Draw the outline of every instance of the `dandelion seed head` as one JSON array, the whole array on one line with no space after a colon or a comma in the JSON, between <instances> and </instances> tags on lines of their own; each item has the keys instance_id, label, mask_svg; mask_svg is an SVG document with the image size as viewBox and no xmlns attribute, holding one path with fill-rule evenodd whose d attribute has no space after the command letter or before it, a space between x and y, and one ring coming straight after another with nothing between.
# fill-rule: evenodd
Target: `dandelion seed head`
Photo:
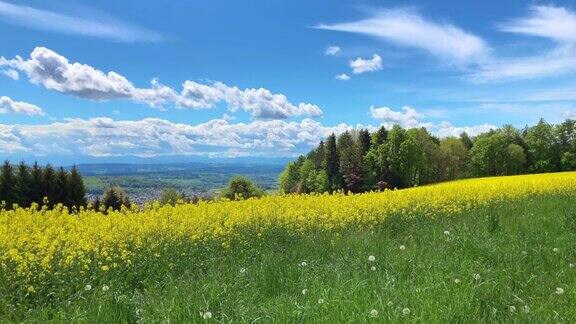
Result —
<instances>
[{"instance_id":1,"label":"dandelion seed head","mask_svg":"<svg viewBox=\"0 0 576 324\"><path fill-rule=\"evenodd\" d=\"M109 286L105 285L102 286L102 291L107 292L109 290Z\"/></svg>"},{"instance_id":2,"label":"dandelion seed head","mask_svg":"<svg viewBox=\"0 0 576 324\"><path fill-rule=\"evenodd\" d=\"M301 295L306 295L308 293L308 289L303 289L301 293L303 294Z\"/></svg>"},{"instance_id":3,"label":"dandelion seed head","mask_svg":"<svg viewBox=\"0 0 576 324\"><path fill-rule=\"evenodd\" d=\"M524 305L523 308L522 308L525 313L529 313L530 309L531 308L527 305Z\"/></svg>"},{"instance_id":4,"label":"dandelion seed head","mask_svg":"<svg viewBox=\"0 0 576 324\"><path fill-rule=\"evenodd\" d=\"M211 319L212 317L212 313L210 311L206 311L206 312L201 313L201 315L204 320Z\"/></svg>"},{"instance_id":5,"label":"dandelion seed head","mask_svg":"<svg viewBox=\"0 0 576 324\"><path fill-rule=\"evenodd\" d=\"M509 307L509 311L512 313L516 312L516 307L512 305L510 306Z\"/></svg>"},{"instance_id":6,"label":"dandelion seed head","mask_svg":"<svg viewBox=\"0 0 576 324\"><path fill-rule=\"evenodd\" d=\"M86 291L90 291L92 288L93 287L89 284L87 284L86 286L85 284L84 290Z\"/></svg>"},{"instance_id":7,"label":"dandelion seed head","mask_svg":"<svg viewBox=\"0 0 576 324\"><path fill-rule=\"evenodd\" d=\"M400 245L399 248L400 250L404 250L407 248L403 245Z\"/></svg>"},{"instance_id":8,"label":"dandelion seed head","mask_svg":"<svg viewBox=\"0 0 576 324\"><path fill-rule=\"evenodd\" d=\"M454 282L457 284L461 283L461 280L457 278L453 280L455 281Z\"/></svg>"},{"instance_id":9,"label":"dandelion seed head","mask_svg":"<svg viewBox=\"0 0 576 324\"><path fill-rule=\"evenodd\" d=\"M318 304L322 304L326 301L325 300L321 298L319 299L318 300Z\"/></svg>"},{"instance_id":10,"label":"dandelion seed head","mask_svg":"<svg viewBox=\"0 0 576 324\"><path fill-rule=\"evenodd\" d=\"M370 270L373 271L377 270L376 269L376 267L375 266L371 266Z\"/></svg>"},{"instance_id":11,"label":"dandelion seed head","mask_svg":"<svg viewBox=\"0 0 576 324\"><path fill-rule=\"evenodd\" d=\"M473 275L473 279L478 281L479 280L481 279L481 275L478 273L477 273Z\"/></svg>"},{"instance_id":12,"label":"dandelion seed head","mask_svg":"<svg viewBox=\"0 0 576 324\"><path fill-rule=\"evenodd\" d=\"M379 313L378 312L376 309L372 309L370 312L370 316L373 317L377 317Z\"/></svg>"},{"instance_id":13,"label":"dandelion seed head","mask_svg":"<svg viewBox=\"0 0 576 324\"><path fill-rule=\"evenodd\" d=\"M245 268L240 268L240 273L243 274L247 271L246 270Z\"/></svg>"},{"instance_id":14,"label":"dandelion seed head","mask_svg":"<svg viewBox=\"0 0 576 324\"><path fill-rule=\"evenodd\" d=\"M450 232L447 230L445 230L444 233L444 235L448 235L446 236L450 235Z\"/></svg>"},{"instance_id":15,"label":"dandelion seed head","mask_svg":"<svg viewBox=\"0 0 576 324\"><path fill-rule=\"evenodd\" d=\"M555 291L555 292L557 295L561 295L564 294L564 289L560 287L557 287Z\"/></svg>"},{"instance_id":16,"label":"dandelion seed head","mask_svg":"<svg viewBox=\"0 0 576 324\"><path fill-rule=\"evenodd\" d=\"M553 252L556 253L560 252L559 251L559 249L557 248L553 248Z\"/></svg>"},{"instance_id":17,"label":"dandelion seed head","mask_svg":"<svg viewBox=\"0 0 576 324\"><path fill-rule=\"evenodd\" d=\"M574 263L570 263L569 266L569 268L574 268L575 267Z\"/></svg>"},{"instance_id":18,"label":"dandelion seed head","mask_svg":"<svg viewBox=\"0 0 576 324\"><path fill-rule=\"evenodd\" d=\"M403 308L402 313L402 314L406 316L409 315L410 315L411 311L409 308Z\"/></svg>"},{"instance_id":19,"label":"dandelion seed head","mask_svg":"<svg viewBox=\"0 0 576 324\"><path fill-rule=\"evenodd\" d=\"M376 259L374 255L371 255L368 257L368 261L373 262L376 260Z\"/></svg>"}]
</instances>

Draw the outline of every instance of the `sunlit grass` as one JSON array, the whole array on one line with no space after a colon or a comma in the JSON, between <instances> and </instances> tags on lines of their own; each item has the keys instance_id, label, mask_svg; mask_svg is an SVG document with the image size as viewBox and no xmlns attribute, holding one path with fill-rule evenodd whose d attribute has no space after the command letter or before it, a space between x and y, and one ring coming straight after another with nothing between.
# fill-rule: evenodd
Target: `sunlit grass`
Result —
<instances>
[{"instance_id":1,"label":"sunlit grass","mask_svg":"<svg viewBox=\"0 0 576 324\"><path fill-rule=\"evenodd\" d=\"M576 285L576 173L471 180L394 192L356 196L276 197L237 203L227 202L194 206L180 206L105 216L88 213L70 217L48 212L44 215L24 211L2 212L0 226L2 269L0 276L0 318L13 321L142 321L160 322L221 321L226 322L279 321L340 322L380 320L453 321L569 321L575 317ZM19 271L8 247L17 248L28 266ZM45 249L54 249L48 268L43 268L42 261L47 254L38 244L43 236ZM73 251L82 252L66 263L60 263ZM126 256L118 255L123 250L128 251Z\"/></svg>"}]
</instances>

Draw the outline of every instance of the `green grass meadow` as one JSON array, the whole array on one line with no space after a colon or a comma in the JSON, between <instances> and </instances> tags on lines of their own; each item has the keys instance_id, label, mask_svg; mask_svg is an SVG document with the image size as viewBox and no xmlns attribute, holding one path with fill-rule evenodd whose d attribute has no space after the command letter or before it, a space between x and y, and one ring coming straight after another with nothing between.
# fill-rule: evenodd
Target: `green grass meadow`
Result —
<instances>
[{"instance_id":1,"label":"green grass meadow","mask_svg":"<svg viewBox=\"0 0 576 324\"><path fill-rule=\"evenodd\" d=\"M576 203L568 197L548 196L495 205L457 216L431 218L424 215L413 218L392 217L378 228L343 232L320 232L295 234L279 231L260 237L254 236L227 249L216 243L188 247L185 252L159 248L156 264L108 278L106 282L94 282L90 290L70 291L63 288L61 292L41 299L11 293L6 282L1 283L0 310L1 322L106 323L269 323L434 322L468 323L483 322L575 322L576 315Z\"/></svg>"}]
</instances>

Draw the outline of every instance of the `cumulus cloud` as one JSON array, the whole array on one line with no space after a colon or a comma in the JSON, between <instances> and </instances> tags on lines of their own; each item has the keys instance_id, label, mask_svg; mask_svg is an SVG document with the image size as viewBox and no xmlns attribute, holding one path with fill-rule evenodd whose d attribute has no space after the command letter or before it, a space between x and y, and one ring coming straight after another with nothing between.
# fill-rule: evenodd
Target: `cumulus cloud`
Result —
<instances>
[{"instance_id":1,"label":"cumulus cloud","mask_svg":"<svg viewBox=\"0 0 576 324\"><path fill-rule=\"evenodd\" d=\"M346 81L352 79L347 74L343 73L342 74L336 75L335 78L339 80Z\"/></svg>"},{"instance_id":2,"label":"cumulus cloud","mask_svg":"<svg viewBox=\"0 0 576 324\"><path fill-rule=\"evenodd\" d=\"M325 50L325 54L331 56L335 56L340 54L341 52L341 48L338 46L330 46Z\"/></svg>"},{"instance_id":3,"label":"cumulus cloud","mask_svg":"<svg viewBox=\"0 0 576 324\"><path fill-rule=\"evenodd\" d=\"M229 117L225 117L197 124L174 123L163 119L151 118L140 120L116 120L106 117L86 119L74 118L48 124L18 125L0 125L0 152L4 154L26 152L39 156L57 153L69 155L79 155L96 157L125 156L152 157L174 155L193 155L217 157L250 156L283 157L291 157L308 151L331 133L340 134L347 130L366 128L373 132L380 126L339 124L332 126L324 125L317 120L307 119L298 122L281 120L257 120L245 123L241 122L235 123ZM485 125L470 127L455 127L447 123L438 125L420 123L416 125L409 124L405 127L427 127L431 131L442 136L458 135L463 130L474 136L490 127ZM412 115L416 120L422 117L406 107L403 114ZM402 122L403 118L389 113L391 121L398 120ZM381 123L387 127L391 127L393 123Z\"/></svg>"},{"instance_id":4,"label":"cumulus cloud","mask_svg":"<svg viewBox=\"0 0 576 324\"><path fill-rule=\"evenodd\" d=\"M380 56L375 53L371 59L356 58L358 59L350 61L350 66L354 74L360 74L368 72L373 72L377 71L382 70L383 66L382 65L382 60Z\"/></svg>"},{"instance_id":5,"label":"cumulus cloud","mask_svg":"<svg viewBox=\"0 0 576 324\"><path fill-rule=\"evenodd\" d=\"M443 137L454 136L458 136L464 132L471 136L475 136L489 131L498 128L494 125L486 124L471 126L457 127L448 122L443 122L435 128L434 131L438 136Z\"/></svg>"},{"instance_id":6,"label":"cumulus cloud","mask_svg":"<svg viewBox=\"0 0 576 324\"><path fill-rule=\"evenodd\" d=\"M35 105L29 103L16 101L12 100L10 97L4 96L0 96L0 114L10 113L23 114L30 116L37 115L45 115L41 108Z\"/></svg>"},{"instance_id":7,"label":"cumulus cloud","mask_svg":"<svg viewBox=\"0 0 576 324\"><path fill-rule=\"evenodd\" d=\"M19 80L19 75L18 71L17 71L13 69L6 69L8 70L4 70L0 71L1 73L14 80Z\"/></svg>"},{"instance_id":8,"label":"cumulus cloud","mask_svg":"<svg viewBox=\"0 0 576 324\"><path fill-rule=\"evenodd\" d=\"M420 122L425 116L417 111L413 108L408 106L402 107L401 111L395 111L387 107L381 107L377 108L372 106L370 109L370 113L372 117L381 120L384 125L393 125L397 124L403 127L407 128L411 128L425 126Z\"/></svg>"},{"instance_id":9,"label":"cumulus cloud","mask_svg":"<svg viewBox=\"0 0 576 324\"><path fill-rule=\"evenodd\" d=\"M465 31L453 25L445 23L438 23L424 18L417 11L409 9L384 9L378 11L373 17L353 22L317 25L316 28L328 30L363 34L375 37L402 46L422 49L441 59L449 62L466 63L474 63L483 59L489 52L489 48L481 38Z\"/></svg>"},{"instance_id":10,"label":"cumulus cloud","mask_svg":"<svg viewBox=\"0 0 576 324\"><path fill-rule=\"evenodd\" d=\"M323 113L319 106L308 103L292 104L284 94L275 94L265 88L249 88L244 90L218 82L203 84L187 80L182 85L182 90L178 92L170 87L162 84L156 79L152 80L149 88L138 88L125 77L113 71L106 73L86 64L72 63L65 57L49 49L42 47L37 47L32 52L29 59L24 59L19 56L13 59L0 58L0 65L26 73L31 83L43 85L45 88L86 99L97 100L127 99L147 104L153 107L161 107L168 104L187 109L206 109L213 108L220 102L226 103L231 111L243 110L249 113L255 118L274 118L279 119L300 116L318 117Z\"/></svg>"},{"instance_id":11,"label":"cumulus cloud","mask_svg":"<svg viewBox=\"0 0 576 324\"><path fill-rule=\"evenodd\" d=\"M44 30L71 35L76 35L100 38L114 41L129 42L136 42L141 41L150 42L154 42L162 40L162 36L155 32L144 28L129 24L107 16L105 17L93 11L87 12L77 12L69 15L47 10L39 9L23 5L17 5L2 1L0 1L0 17L5 22L40 30Z\"/></svg>"},{"instance_id":12,"label":"cumulus cloud","mask_svg":"<svg viewBox=\"0 0 576 324\"><path fill-rule=\"evenodd\" d=\"M49 153L56 149L61 152L99 157L112 156L132 156L149 157L165 155L202 155L221 156L238 155L289 156L306 151L332 132L340 133L351 127L344 125L327 127L311 119L305 119L299 122L291 122L280 120L260 120L247 123L233 123L225 119L217 119L195 125L170 122L166 120L152 118L135 121L118 121L108 118L93 118L91 119L67 119L62 122L40 125L0 125L0 152L32 151L40 155Z\"/></svg>"}]
</instances>

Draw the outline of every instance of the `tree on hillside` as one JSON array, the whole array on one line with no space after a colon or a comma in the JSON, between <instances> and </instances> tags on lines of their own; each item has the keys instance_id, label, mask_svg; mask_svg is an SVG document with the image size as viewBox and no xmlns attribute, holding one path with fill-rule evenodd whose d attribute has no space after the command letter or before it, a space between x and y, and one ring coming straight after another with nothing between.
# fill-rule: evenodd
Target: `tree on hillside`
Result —
<instances>
[{"instance_id":1,"label":"tree on hillside","mask_svg":"<svg viewBox=\"0 0 576 324\"><path fill-rule=\"evenodd\" d=\"M462 132L460 135L460 140L468 152L471 148L472 148L473 144L472 140L466 132Z\"/></svg>"},{"instance_id":2,"label":"tree on hillside","mask_svg":"<svg viewBox=\"0 0 576 324\"><path fill-rule=\"evenodd\" d=\"M99 208L105 212L106 212L110 209L117 211L121 209L122 206L129 207L131 206L130 200L128 196L124 190L119 187L109 187L105 192L101 200L100 201Z\"/></svg>"},{"instance_id":3,"label":"tree on hillside","mask_svg":"<svg viewBox=\"0 0 576 324\"><path fill-rule=\"evenodd\" d=\"M168 205L175 206L178 202L180 200L184 197L183 196L180 192L173 188L167 188L162 191L161 195L160 200L161 205Z\"/></svg>"},{"instance_id":4,"label":"tree on hillside","mask_svg":"<svg viewBox=\"0 0 576 324\"><path fill-rule=\"evenodd\" d=\"M370 132L366 129L361 129L359 133L358 140L360 148L360 153L363 158L366 155L369 150L371 146L371 137Z\"/></svg>"},{"instance_id":5,"label":"tree on hillside","mask_svg":"<svg viewBox=\"0 0 576 324\"><path fill-rule=\"evenodd\" d=\"M16 178L16 185L15 187L18 204L22 207L29 207L32 202L32 179L30 173L29 167L22 161L18 166Z\"/></svg>"},{"instance_id":6,"label":"tree on hillside","mask_svg":"<svg viewBox=\"0 0 576 324\"><path fill-rule=\"evenodd\" d=\"M542 119L541 119L538 124L529 128L526 133L525 139L528 150L528 155L530 163L530 171L538 173L543 172L551 172L560 170L560 149L554 133L553 127Z\"/></svg>"},{"instance_id":7,"label":"tree on hillside","mask_svg":"<svg viewBox=\"0 0 576 324\"><path fill-rule=\"evenodd\" d=\"M0 203L4 201L6 208L10 209L13 204L17 202L17 199L14 188L15 188L16 182L13 169L9 161L5 161L0 172Z\"/></svg>"},{"instance_id":8,"label":"tree on hillside","mask_svg":"<svg viewBox=\"0 0 576 324\"><path fill-rule=\"evenodd\" d=\"M346 131L339 136L337 142L339 165L339 169L344 179L345 189L352 192L359 192L362 187L364 175L363 158L359 143L355 142L350 132Z\"/></svg>"},{"instance_id":9,"label":"tree on hillside","mask_svg":"<svg viewBox=\"0 0 576 324\"><path fill-rule=\"evenodd\" d=\"M36 161L31 169L30 175L31 177L31 192L30 196L31 202L36 202L40 206L42 205L43 197L44 199L43 170Z\"/></svg>"},{"instance_id":10,"label":"tree on hillside","mask_svg":"<svg viewBox=\"0 0 576 324\"><path fill-rule=\"evenodd\" d=\"M280 173L279 180L279 187L282 193L293 193L298 192L299 188L300 175L299 171L299 167L296 162L289 162L284 170Z\"/></svg>"},{"instance_id":11,"label":"tree on hillside","mask_svg":"<svg viewBox=\"0 0 576 324\"><path fill-rule=\"evenodd\" d=\"M264 192L259 188L249 179L245 177L241 176L234 176L230 181L227 187L222 191L222 196L231 200L247 199L254 197L260 197L264 195Z\"/></svg>"},{"instance_id":12,"label":"tree on hillside","mask_svg":"<svg viewBox=\"0 0 576 324\"><path fill-rule=\"evenodd\" d=\"M342 177L339 168L339 155L336 143L336 137L333 132L327 139L325 147L324 169L328 176L330 186L329 191L331 192L340 188L342 183Z\"/></svg>"},{"instance_id":13,"label":"tree on hillside","mask_svg":"<svg viewBox=\"0 0 576 324\"><path fill-rule=\"evenodd\" d=\"M523 147L517 144L512 143L508 145L508 157L509 157L507 165L507 170L506 174L519 174L523 173L526 167L527 159Z\"/></svg>"},{"instance_id":14,"label":"tree on hillside","mask_svg":"<svg viewBox=\"0 0 576 324\"><path fill-rule=\"evenodd\" d=\"M383 126L381 126L372 136L371 143L371 147L376 148L380 145L385 143L388 138L388 130Z\"/></svg>"},{"instance_id":15,"label":"tree on hillside","mask_svg":"<svg viewBox=\"0 0 576 324\"><path fill-rule=\"evenodd\" d=\"M68 199L67 204L70 208L75 205L78 208L82 206L86 206L86 189L82 177L79 172L76 166L74 165L71 170L67 178L67 184L66 184Z\"/></svg>"},{"instance_id":16,"label":"tree on hillside","mask_svg":"<svg viewBox=\"0 0 576 324\"><path fill-rule=\"evenodd\" d=\"M321 169L323 165L325 157L325 146L323 141L320 141L320 142L318 146L315 150L312 150L315 152L313 161L316 169Z\"/></svg>"},{"instance_id":17,"label":"tree on hillside","mask_svg":"<svg viewBox=\"0 0 576 324\"><path fill-rule=\"evenodd\" d=\"M54 200L56 193L55 194L56 188L56 175L52 166L49 164L45 166L42 175L43 175L42 182L41 186L43 195L42 202L44 205L44 198L48 199L46 205L51 209L54 204Z\"/></svg>"},{"instance_id":18,"label":"tree on hillside","mask_svg":"<svg viewBox=\"0 0 576 324\"><path fill-rule=\"evenodd\" d=\"M69 198L67 185L68 181L68 177L66 172L63 167L60 167L57 172L55 178L55 183L53 201L54 206L59 203L63 204L64 206L68 206Z\"/></svg>"},{"instance_id":19,"label":"tree on hillside","mask_svg":"<svg viewBox=\"0 0 576 324\"><path fill-rule=\"evenodd\" d=\"M565 171L568 170L576 170L576 121L572 120L566 120L566 121L556 126L556 135L558 139L558 143L560 151L560 159L561 169Z\"/></svg>"},{"instance_id":20,"label":"tree on hillside","mask_svg":"<svg viewBox=\"0 0 576 324\"><path fill-rule=\"evenodd\" d=\"M439 181L446 180L453 180L462 177L465 171L467 156L467 149L460 138L453 137L448 137L441 140L440 147L440 166L439 170L440 172Z\"/></svg>"},{"instance_id":21,"label":"tree on hillside","mask_svg":"<svg viewBox=\"0 0 576 324\"><path fill-rule=\"evenodd\" d=\"M508 146L511 144L508 138L503 134L499 132L491 132L480 135L475 141L474 145L470 151L470 161L469 166L471 174L475 176L506 175L509 154L508 156Z\"/></svg>"}]
</instances>

